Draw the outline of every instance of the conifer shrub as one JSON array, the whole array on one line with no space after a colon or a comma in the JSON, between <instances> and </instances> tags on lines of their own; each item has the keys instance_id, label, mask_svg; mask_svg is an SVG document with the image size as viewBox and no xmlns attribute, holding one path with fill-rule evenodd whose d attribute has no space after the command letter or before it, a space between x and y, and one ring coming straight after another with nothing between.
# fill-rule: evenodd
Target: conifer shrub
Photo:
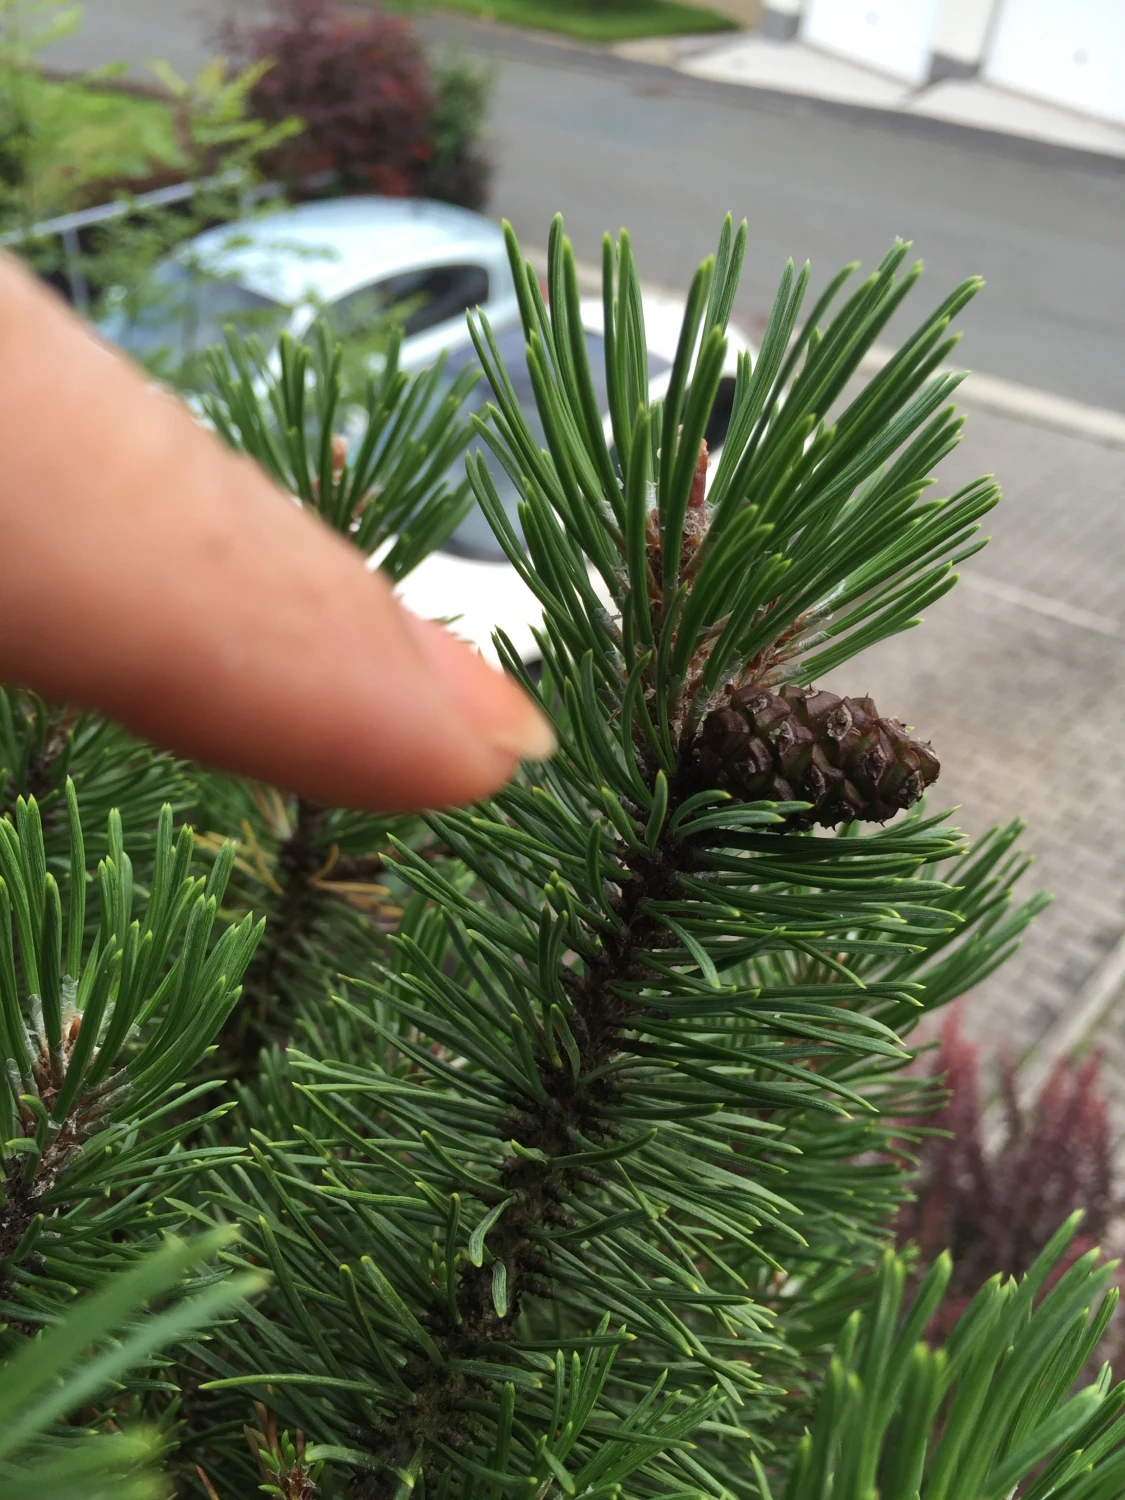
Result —
<instances>
[{"instance_id":1,"label":"conifer shrub","mask_svg":"<svg viewBox=\"0 0 1125 1500\"><path fill-rule=\"evenodd\" d=\"M0 1029L5 1199L0 1214L0 1414L33 1364L53 1397L0 1440L0 1478L81 1462L86 1492L242 1498L260 1489L293 1500L475 1500L636 1497L640 1500L1115 1500L1125 1486L1125 1393L1106 1369L1081 1379L1116 1305L1115 1272L1067 1217L1018 1274L991 1277L962 1310L950 1255L938 1253L920 1280L893 1238L912 1186L901 1137L921 1134L940 1092L915 1062L914 1030L1004 961L1040 903L1016 898L1018 825L993 831L974 849L922 798L940 757L885 704L816 691L823 676L908 625L951 587L998 492L990 480L931 497L930 471L958 440L949 326L977 286L955 290L856 396L845 393L916 277L901 244L850 294L845 271L805 310L809 272L787 267L760 350L741 359L727 440L709 482L703 449L747 237L729 222L692 285L667 392L650 401L643 298L629 237L605 244L606 431L594 391L572 250L555 224L545 293L509 236L541 434L532 431L483 317L471 329L494 402L473 424L522 495L517 531L478 448L460 485L449 466L469 441L455 388L387 362L359 394L343 388L340 351L283 344L277 368L251 340L215 353L208 420L301 502L401 580L477 503L543 611L539 685L501 635L498 652L555 721L559 753L475 808L379 819L177 764L105 729L116 785L75 720L11 692L0 738L8 810L0 824ZM152 1295L169 1301L151 1327L133 1311Z\"/></svg>"}]
</instances>

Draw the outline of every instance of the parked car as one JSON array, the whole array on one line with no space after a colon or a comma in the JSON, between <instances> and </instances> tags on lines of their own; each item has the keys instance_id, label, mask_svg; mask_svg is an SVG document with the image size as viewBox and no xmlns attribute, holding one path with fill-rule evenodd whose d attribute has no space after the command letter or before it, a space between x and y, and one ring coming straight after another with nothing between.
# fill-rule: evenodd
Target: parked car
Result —
<instances>
[{"instance_id":1,"label":"parked car","mask_svg":"<svg viewBox=\"0 0 1125 1500\"><path fill-rule=\"evenodd\" d=\"M134 310L121 305L102 323L103 334L145 360L164 348L181 360L220 341L224 325L232 322L257 333L268 346L286 331L299 340L319 314L340 340L360 340L391 318L403 325L402 367L409 372L431 367L444 352L446 381L478 363L465 315L478 307L486 314L532 430L543 437L524 360L524 337L502 231L495 223L468 211L421 200L357 197L304 204L207 231L186 243L156 269L156 280L167 293ZM441 549L427 558L399 587L405 603L419 615L456 620L454 628L494 660L493 630L502 627L529 665L539 657L533 631L541 616L538 604L501 551L482 512L475 507ZM676 298L645 297L651 397L660 398L669 383L684 307ZM727 362L707 437L713 460L719 455L731 411L738 352L750 348L743 334L731 328ZM600 299L581 304L591 369L605 411L603 311ZM518 497L506 472L481 444L499 495L518 530ZM482 409L490 394L483 379L469 397L469 409Z\"/></svg>"},{"instance_id":2,"label":"parked car","mask_svg":"<svg viewBox=\"0 0 1125 1500\"><path fill-rule=\"evenodd\" d=\"M541 608L500 547L483 512L476 505L442 548L429 555L401 584L398 592L408 607L423 617L453 619L455 631L476 645L489 660L497 660L491 634L501 627L525 662L534 667L540 655L533 631L541 620ZM684 311L683 303L669 297L644 298L651 400L662 397L669 383ZM514 318L506 327L494 327L497 346L533 433L546 444L525 362L525 340L522 325ZM706 435L712 470L721 453L733 403L738 353L751 348L743 333L730 328L726 364ZM590 366L609 434L608 404L605 384L603 304L599 298L581 303ZM515 529L519 532L518 493L509 476L484 443L476 443L472 449L483 454L496 490ZM477 360L472 345L448 355L444 373L450 380ZM491 398L491 390L482 379L469 396L469 408L481 409ZM602 578L592 570L591 579L599 593L606 597Z\"/></svg>"},{"instance_id":3,"label":"parked car","mask_svg":"<svg viewBox=\"0 0 1125 1500\"><path fill-rule=\"evenodd\" d=\"M431 366L442 351L469 345L465 313L479 305L498 327L518 316L515 291L501 231L494 223L472 212L430 201L366 196L312 202L213 228L191 239L158 264L142 299L130 298L123 291L100 327L104 336L146 362L162 355L178 368L221 340L224 326L232 323L273 345L285 330L299 340L319 314L340 340L361 338L393 316L404 328L403 367L413 371Z\"/></svg>"}]
</instances>

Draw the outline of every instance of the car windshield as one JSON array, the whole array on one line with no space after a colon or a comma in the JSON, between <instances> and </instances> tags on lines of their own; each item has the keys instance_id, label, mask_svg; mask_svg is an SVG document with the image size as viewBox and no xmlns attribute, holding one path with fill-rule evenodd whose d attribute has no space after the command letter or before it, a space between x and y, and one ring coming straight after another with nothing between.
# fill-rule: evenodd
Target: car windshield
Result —
<instances>
[{"instance_id":1,"label":"car windshield","mask_svg":"<svg viewBox=\"0 0 1125 1500\"><path fill-rule=\"evenodd\" d=\"M268 346L276 341L289 318L291 309L230 279L212 277L193 267L177 262L166 262L159 266L142 292L115 308L103 325L104 334L146 365L171 372L183 371L193 360L198 360L210 346L221 343L225 326L233 324L241 333L258 335Z\"/></svg>"},{"instance_id":2,"label":"car windshield","mask_svg":"<svg viewBox=\"0 0 1125 1500\"><path fill-rule=\"evenodd\" d=\"M535 441L541 447L548 446L535 403L533 387L526 368L525 337L522 328L517 326L497 335L496 342L500 356ZM481 560L503 561L505 556L480 506L476 504L445 543L442 550L455 555ZM481 441L470 445L469 452L482 454L502 505L515 531L523 538L518 515L520 496L516 487L489 447ZM604 413L608 407L604 354L604 338L587 332L586 339L590 371L600 410ZM443 372L445 388L466 368L480 368L472 345L449 356ZM481 411L493 397L487 382L483 377L472 390L466 403L467 412ZM669 367L662 360L652 358L650 374L654 375ZM459 481L464 472L462 460L451 477Z\"/></svg>"}]
</instances>

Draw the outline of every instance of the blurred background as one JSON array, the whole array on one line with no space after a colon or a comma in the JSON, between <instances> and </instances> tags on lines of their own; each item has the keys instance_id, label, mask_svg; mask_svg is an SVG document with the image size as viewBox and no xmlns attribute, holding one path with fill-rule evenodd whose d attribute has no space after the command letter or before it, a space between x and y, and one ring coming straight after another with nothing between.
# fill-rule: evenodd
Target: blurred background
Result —
<instances>
[{"instance_id":1,"label":"blurred background","mask_svg":"<svg viewBox=\"0 0 1125 1500\"><path fill-rule=\"evenodd\" d=\"M290 199L340 192L434 199L512 223L533 258L560 209L581 261L597 264L603 231L628 227L652 294L681 295L728 213L749 219L749 254L735 319L752 344L761 331L786 259L811 260L814 290L851 259L871 268L897 236L909 239L926 272L883 340L891 345L969 273L987 282L962 318L964 440L938 476L946 487L995 473L1006 500L986 521L993 540L921 627L879 647L829 685L875 701L931 739L944 764L938 800L970 835L1023 816L1034 865L1024 883L1054 895L1013 959L964 1004L959 1072L987 1110L1007 1057L1013 1093L1033 1115L1045 1087L1108 1102L1109 1124L1073 1126L1096 1154L1125 1131L1125 777L1115 758L1125 725L1125 7L1120 0L468 0L384 8L302 0L86 0L80 11L26 0L1 0L5 36L0 94L0 205L6 237L87 312L104 319L176 245L203 228L251 211L247 184L283 180ZM1101 1054L1102 1068L1073 1072L1072 1061Z\"/></svg>"}]
</instances>

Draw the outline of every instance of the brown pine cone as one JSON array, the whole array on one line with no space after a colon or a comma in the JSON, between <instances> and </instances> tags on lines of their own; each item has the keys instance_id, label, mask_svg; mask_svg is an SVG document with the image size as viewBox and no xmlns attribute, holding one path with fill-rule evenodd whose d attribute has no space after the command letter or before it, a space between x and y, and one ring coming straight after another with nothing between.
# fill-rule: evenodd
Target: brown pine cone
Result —
<instances>
[{"instance_id":1,"label":"brown pine cone","mask_svg":"<svg viewBox=\"0 0 1125 1500\"><path fill-rule=\"evenodd\" d=\"M882 822L915 803L938 777L940 765L929 744L914 738L899 721L881 717L871 698L855 699L787 684L777 692L752 684L740 689L728 688L728 704L709 713L702 726L695 764L702 785L724 789L744 800L808 801L810 810L790 815L779 831L834 825L859 819Z\"/></svg>"}]
</instances>

